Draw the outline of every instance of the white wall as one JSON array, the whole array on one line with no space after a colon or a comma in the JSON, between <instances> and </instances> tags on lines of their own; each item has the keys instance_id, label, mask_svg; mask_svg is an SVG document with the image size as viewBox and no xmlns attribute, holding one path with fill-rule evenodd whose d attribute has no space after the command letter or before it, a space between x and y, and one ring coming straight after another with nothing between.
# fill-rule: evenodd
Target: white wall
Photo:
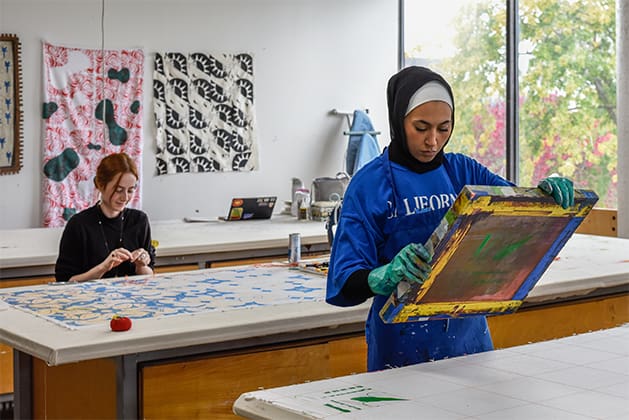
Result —
<instances>
[{"instance_id":1,"label":"white wall","mask_svg":"<svg viewBox=\"0 0 629 420\"><path fill-rule=\"evenodd\" d=\"M387 79L397 70L397 0L105 0L105 49L143 48L145 52L143 192L143 208L152 220L180 219L188 215L211 216L224 215L231 195L274 194L281 200L289 199L291 177L298 176L308 183L315 177L333 175L343 168L347 123L344 118L328 114L334 108L351 111L356 108L368 108L376 129L381 131L380 146L389 144L385 92ZM251 52L254 56L255 97L261 170L249 173L215 173L154 176L155 149L151 95L153 60L155 51ZM42 41L81 48L101 48L101 0L0 0L0 32L17 34L22 44L24 139L23 167L18 175L0 176L0 229L41 227L42 95Z\"/></svg>"}]
</instances>

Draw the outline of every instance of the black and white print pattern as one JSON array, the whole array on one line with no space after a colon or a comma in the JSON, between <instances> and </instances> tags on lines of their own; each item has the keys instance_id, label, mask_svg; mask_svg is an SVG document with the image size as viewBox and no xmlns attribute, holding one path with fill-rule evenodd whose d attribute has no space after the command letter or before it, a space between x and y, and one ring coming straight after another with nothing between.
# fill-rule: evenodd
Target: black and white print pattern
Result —
<instances>
[{"instance_id":1,"label":"black and white print pattern","mask_svg":"<svg viewBox=\"0 0 629 420\"><path fill-rule=\"evenodd\" d=\"M166 52L156 53L153 80L154 109L157 133L156 171L158 175L188 172L246 171L256 170L258 166L258 157L254 126L255 120L253 82L253 60L251 54L223 54Z\"/></svg>"}]
</instances>

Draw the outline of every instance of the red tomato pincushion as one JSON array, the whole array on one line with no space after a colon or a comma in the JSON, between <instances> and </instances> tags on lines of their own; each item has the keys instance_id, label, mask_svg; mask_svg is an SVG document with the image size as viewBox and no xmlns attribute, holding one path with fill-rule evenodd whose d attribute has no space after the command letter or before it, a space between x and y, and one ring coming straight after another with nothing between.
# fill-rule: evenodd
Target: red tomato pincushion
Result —
<instances>
[{"instance_id":1,"label":"red tomato pincushion","mask_svg":"<svg viewBox=\"0 0 629 420\"><path fill-rule=\"evenodd\" d=\"M132 325L132 322L130 318L123 316L114 315L111 320L110 323L110 327L112 331L116 331L117 332L122 331L126 331L130 329Z\"/></svg>"}]
</instances>

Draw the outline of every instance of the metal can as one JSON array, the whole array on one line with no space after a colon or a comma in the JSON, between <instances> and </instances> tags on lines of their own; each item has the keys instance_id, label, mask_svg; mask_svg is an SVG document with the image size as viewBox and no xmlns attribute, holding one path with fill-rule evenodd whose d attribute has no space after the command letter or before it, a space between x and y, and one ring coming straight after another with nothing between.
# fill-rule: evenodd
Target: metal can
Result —
<instances>
[{"instance_id":1,"label":"metal can","mask_svg":"<svg viewBox=\"0 0 629 420\"><path fill-rule=\"evenodd\" d=\"M291 233L289 235L288 258L288 263L296 263L300 262L301 258L301 240L300 233Z\"/></svg>"}]
</instances>

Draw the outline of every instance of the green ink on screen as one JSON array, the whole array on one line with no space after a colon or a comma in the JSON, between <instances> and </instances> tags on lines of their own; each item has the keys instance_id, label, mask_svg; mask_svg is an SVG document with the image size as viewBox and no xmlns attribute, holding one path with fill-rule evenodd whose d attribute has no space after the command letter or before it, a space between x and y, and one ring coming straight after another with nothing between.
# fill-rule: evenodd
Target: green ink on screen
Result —
<instances>
[{"instance_id":1,"label":"green ink on screen","mask_svg":"<svg viewBox=\"0 0 629 420\"><path fill-rule=\"evenodd\" d=\"M491 236L490 234L486 235L486 236L481 244L476 250L474 254L475 257L479 257L483 249L488 242L490 240Z\"/></svg>"},{"instance_id":2,"label":"green ink on screen","mask_svg":"<svg viewBox=\"0 0 629 420\"><path fill-rule=\"evenodd\" d=\"M508 245L501 250L496 253L493 260L500 260L508 256L517 250L522 246L528 242L532 238L531 234L521 240L512 244Z\"/></svg>"}]
</instances>

